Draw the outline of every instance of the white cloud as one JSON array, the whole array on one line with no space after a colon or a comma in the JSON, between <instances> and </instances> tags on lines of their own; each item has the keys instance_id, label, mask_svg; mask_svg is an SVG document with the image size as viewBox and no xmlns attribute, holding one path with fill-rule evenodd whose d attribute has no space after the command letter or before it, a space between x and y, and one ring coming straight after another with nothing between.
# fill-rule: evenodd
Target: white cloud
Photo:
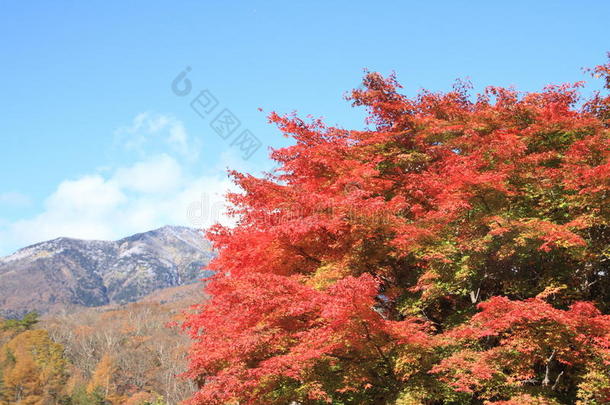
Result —
<instances>
[{"instance_id":1,"label":"white cloud","mask_svg":"<svg viewBox=\"0 0 610 405\"><path fill-rule=\"evenodd\" d=\"M118 169L109 177L104 177L98 174L84 176L75 180L63 181L45 201L43 212L31 218L22 220L9 224L2 239L17 247L61 236L88 239L116 239L127 235L152 229L168 224L205 228L216 222L230 223L224 212L224 193L233 187L228 180L213 176L194 178L182 175L179 167L168 166L175 171L167 176L160 176L158 185L154 185L154 173L161 173L168 164L165 158L159 159L155 158L148 161L138 162L132 166ZM146 170L150 170L151 177L145 177ZM130 178L129 173L135 174Z\"/></svg>"},{"instance_id":2,"label":"white cloud","mask_svg":"<svg viewBox=\"0 0 610 405\"><path fill-rule=\"evenodd\" d=\"M129 164L104 168L77 178L62 181L44 201L42 211L34 216L9 223L0 224L0 255L30 244L62 236L87 239L115 239L169 224L205 228L216 222L231 223L224 213L224 195L227 190L235 188L222 170L216 170L217 175L195 176L189 168L189 162L177 147L165 153L145 154ZM130 128L134 134L145 133L154 133L161 139L190 148L195 140L189 137L182 124L165 116L141 115L135 118Z\"/></svg>"},{"instance_id":3,"label":"white cloud","mask_svg":"<svg viewBox=\"0 0 610 405\"><path fill-rule=\"evenodd\" d=\"M94 213L98 216L104 215L110 210L124 202L126 197L116 182L106 180L100 175L88 175L75 180L70 180L60 183L55 192L46 200L45 204L47 211L59 214L68 214L80 215Z\"/></svg>"},{"instance_id":4,"label":"white cloud","mask_svg":"<svg viewBox=\"0 0 610 405\"><path fill-rule=\"evenodd\" d=\"M17 221L9 226L8 233L13 243L22 243L26 244L36 241L62 236L66 236L90 239L102 239L114 235L113 223L110 219L115 211L126 201L126 196L115 182L109 181L98 175L88 175L78 179L65 181L59 184L55 191L45 200L43 212L31 218Z\"/></svg>"},{"instance_id":5,"label":"white cloud","mask_svg":"<svg viewBox=\"0 0 610 405\"><path fill-rule=\"evenodd\" d=\"M120 145L128 150L144 153L148 153L152 149L156 148L160 150L165 150L169 147L171 151L191 160L197 159L201 145L199 139L189 136L182 122L171 116L146 112L139 114L135 117L130 125L121 127L115 131L115 139Z\"/></svg>"},{"instance_id":6,"label":"white cloud","mask_svg":"<svg viewBox=\"0 0 610 405\"><path fill-rule=\"evenodd\" d=\"M178 187L183 175L181 166L173 158L166 154L161 154L144 161L138 162L130 167L121 168L117 169L114 178L121 186L134 191L148 193L168 192Z\"/></svg>"},{"instance_id":7,"label":"white cloud","mask_svg":"<svg viewBox=\"0 0 610 405\"><path fill-rule=\"evenodd\" d=\"M190 147L188 137L185 128L181 125L173 125L169 130L169 136L167 140L171 146L185 156L192 157L193 159L192 153L196 151Z\"/></svg>"}]
</instances>

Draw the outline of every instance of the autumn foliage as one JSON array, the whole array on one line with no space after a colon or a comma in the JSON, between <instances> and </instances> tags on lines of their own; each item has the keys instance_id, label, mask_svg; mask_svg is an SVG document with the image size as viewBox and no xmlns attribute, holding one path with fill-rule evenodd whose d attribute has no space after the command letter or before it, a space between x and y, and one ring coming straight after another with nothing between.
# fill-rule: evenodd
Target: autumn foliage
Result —
<instances>
[{"instance_id":1,"label":"autumn foliage","mask_svg":"<svg viewBox=\"0 0 610 405\"><path fill-rule=\"evenodd\" d=\"M148 297L144 301L117 306L84 309L70 313L46 315L40 322L36 314L30 313L19 319L0 320L0 405L175 405L193 393L193 384L177 377L186 368L185 353L189 340L175 328L167 328L168 323L182 319L181 309L203 298L193 286L182 286ZM156 301L161 298L169 300L162 303Z\"/></svg>"},{"instance_id":2,"label":"autumn foliage","mask_svg":"<svg viewBox=\"0 0 610 405\"><path fill-rule=\"evenodd\" d=\"M67 378L66 367L66 361L63 356L63 347L59 344L52 341L45 330L28 330L17 335L2 347L0 354L1 383L0 388L0 404L44 405L58 403L61 396L62 390Z\"/></svg>"},{"instance_id":3,"label":"autumn foliage","mask_svg":"<svg viewBox=\"0 0 610 405\"><path fill-rule=\"evenodd\" d=\"M584 100L578 93L583 83L549 86L537 93L521 93L511 89L492 87L473 97L468 85L460 82L448 93L422 92L412 99L402 94L395 78L367 72L362 85L347 98L368 110L367 130L348 130L326 126L321 120L304 121L293 115L270 114L270 120L296 143L271 153L280 168L262 178L235 172L231 174L244 192L228 195L238 224L232 228L217 226L208 233L220 254L211 266L219 271L206 288L211 298L183 323L193 339L188 375L200 386L191 404L387 404L602 404L610 402L610 98L610 64L592 69L593 75L606 79L605 90Z\"/></svg>"}]
</instances>

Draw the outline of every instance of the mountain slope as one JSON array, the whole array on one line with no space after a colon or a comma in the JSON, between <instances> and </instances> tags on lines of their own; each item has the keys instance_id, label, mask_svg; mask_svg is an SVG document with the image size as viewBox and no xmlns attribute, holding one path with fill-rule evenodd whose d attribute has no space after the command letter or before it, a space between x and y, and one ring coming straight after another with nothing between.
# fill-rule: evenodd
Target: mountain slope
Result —
<instances>
[{"instance_id":1,"label":"mountain slope","mask_svg":"<svg viewBox=\"0 0 610 405\"><path fill-rule=\"evenodd\" d=\"M65 238L59 238L26 247L9 256L0 259L0 316L16 316L32 310L44 313L72 307L89 307L134 301L159 289L191 283L207 275L202 270L213 256L211 246L197 230L184 227L167 226L159 229L133 235L117 241L94 241Z\"/></svg>"}]
</instances>

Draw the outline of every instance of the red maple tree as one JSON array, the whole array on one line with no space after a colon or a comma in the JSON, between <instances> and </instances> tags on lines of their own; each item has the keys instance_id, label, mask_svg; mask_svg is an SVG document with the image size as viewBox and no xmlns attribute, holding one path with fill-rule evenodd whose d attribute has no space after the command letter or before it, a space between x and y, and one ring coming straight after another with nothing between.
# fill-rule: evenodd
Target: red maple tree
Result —
<instances>
[{"instance_id":1,"label":"red maple tree","mask_svg":"<svg viewBox=\"0 0 610 405\"><path fill-rule=\"evenodd\" d=\"M296 143L271 153L280 168L262 178L235 172L230 173L243 192L228 195L238 225L231 228L216 226L208 234L220 253L211 266L219 271L206 288L211 298L190 315L183 325L194 340L187 375L199 384L191 404L506 404L601 404L610 402L610 230L610 82L609 64L592 69L592 74L606 79L605 90L583 100L577 91L584 83L548 87L537 93L523 93L493 86L473 97L467 84L459 82L450 93L423 92L411 98L400 93L396 77L367 72L361 88L353 91L348 99L368 110L367 130L348 130L326 126L321 120L303 121L296 116L271 114L269 119Z\"/></svg>"}]
</instances>

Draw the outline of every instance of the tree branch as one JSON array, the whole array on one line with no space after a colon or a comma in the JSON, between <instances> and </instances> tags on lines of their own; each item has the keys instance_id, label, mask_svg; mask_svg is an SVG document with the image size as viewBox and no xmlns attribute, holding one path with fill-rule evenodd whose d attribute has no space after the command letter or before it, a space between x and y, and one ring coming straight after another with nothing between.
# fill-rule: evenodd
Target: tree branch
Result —
<instances>
[{"instance_id":1,"label":"tree branch","mask_svg":"<svg viewBox=\"0 0 610 405\"><path fill-rule=\"evenodd\" d=\"M552 387L553 392L555 390L556 390L558 384L560 379L564 373L564 371L561 371L557 377Z\"/></svg>"},{"instance_id":2,"label":"tree branch","mask_svg":"<svg viewBox=\"0 0 610 405\"><path fill-rule=\"evenodd\" d=\"M550 383L550 375L549 377L550 371L550 364L553 359L554 359L556 352L555 348L553 350L546 362L545 375L543 382L542 380L542 385L547 387Z\"/></svg>"},{"instance_id":3,"label":"tree branch","mask_svg":"<svg viewBox=\"0 0 610 405\"><path fill-rule=\"evenodd\" d=\"M322 261L312 256L305 252L303 248L298 246L290 245L291 248L296 251L296 253L308 260L313 262L317 264L317 265L321 265Z\"/></svg>"},{"instance_id":4,"label":"tree branch","mask_svg":"<svg viewBox=\"0 0 610 405\"><path fill-rule=\"evenodd\" d=\"M480 288L478 288L476 292L476 295L474 290L470 291L470 297L472 304L476 304L477 300L478 301L480 294Z\"/></svg>"}]
</instances>

